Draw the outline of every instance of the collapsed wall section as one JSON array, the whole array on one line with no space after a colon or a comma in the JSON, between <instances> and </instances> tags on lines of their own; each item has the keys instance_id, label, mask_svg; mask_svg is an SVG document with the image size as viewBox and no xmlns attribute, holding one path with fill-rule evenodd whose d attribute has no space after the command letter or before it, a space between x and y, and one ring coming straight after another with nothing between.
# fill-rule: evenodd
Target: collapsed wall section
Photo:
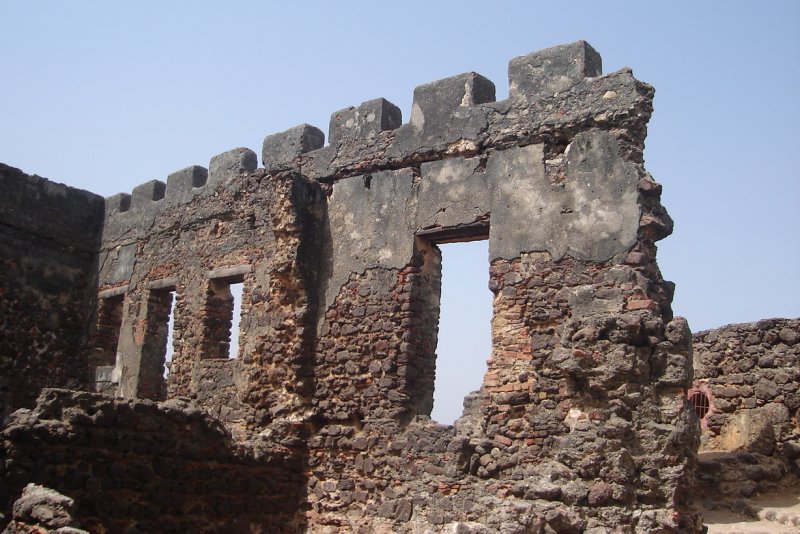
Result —
<instances>
[{"instance_id":1,"label":"collapsed wall section","mask_svg":"<svg viewBox=\"0 0 800 534\"><path fill-rule=\"evenodd\" d=\"M42 387L67 387L80 389L88 386L88 362L83 350L85 328L91 314L90 298L96 284L94 263L102 229L103 213L103 198L96 195L58 184L37 176L30 176L15 168L0 164L0 262L0 420L4 420L17 408L32 406Z\"/></svg>"},{"instance_id":2,"label":"collapsed wall section","mask_svg":"<svg viewBox=\"0 0 800 534\"><path fill-rule=\"evenodd\" d=\"M53 489L77 502L72 515L76 523L90 532L260 532L293 533L303 531L303 521L298 509L305 497L301 449L286 448L275 443L235 442L223 425L196 405L174 400L158 404L151 401L114 399L97 394L48 389L42 392L34 409L17 411L2 432L2 448L5 459L2 470L3 509L8 511L30 481Z\"/></svg>"}]
</instances>

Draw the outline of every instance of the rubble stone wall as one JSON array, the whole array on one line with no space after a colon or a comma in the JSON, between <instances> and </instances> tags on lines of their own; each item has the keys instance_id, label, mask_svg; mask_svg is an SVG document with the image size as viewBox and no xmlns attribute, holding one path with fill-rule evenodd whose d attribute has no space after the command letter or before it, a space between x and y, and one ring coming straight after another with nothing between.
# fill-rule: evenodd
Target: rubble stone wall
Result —
<instances>
[{"instance_id":1,"label":"rubble stone wall","mask_svg":"<svg viewBox=\"0 0 800 534\"><path fill-rule=\"evenodd\" d=\"M708 409L702 419L700 481L721 491L739 496L786 486L792 478L800 477L800 319L767 319L751 323L729 325L716 329L699 332L694 335L694 384L689 393L690 398L703 394L708 401Z\"/></svg>"},{"instance_id":2,"label":"rubble stone wall","mask_svg":"<svg viewBox=\"0 0 800 534\"><path fill-rule=\"evenodd\" d=\"M2 497L7 510L27 484L33 482L55 490L75 501L72 517L81 528L91 532L298 532L303 530L303 517L297 512L305 498L302 453L275 443L236 442L220 422L195 405L174 400L157 404L151 401L114 399L93 393L45 389L34 409L17 411L1 434L4 456Z\"/></svg>"},{"instance_id":3,"label":"rubble stone wall","mask_svg":"<svg viewBox=\"0 0 800 534\"><path fill-rule=\"evenodd\" d=\"M290 172L276 178L243 167L254 153L239 149L220 156L238 161L241 166L221 176L209 174L208 184L196 185L180 181L195 195L187 201L173 184L181 173L197 172L197 166L171 175L162 198L152 199L151 192L159 187L149 182L146 197L137 204L137 190L126 207L124 197L111 197L101 252L100 295L124 288L124 310L120 330L120 358L114 363L118 382L115 391L121 396L160 399L180 395L199 399L213 413L229 422L251 427L300 410L308 403L314 321L306 318L316 313L306 280L320 268L319 251L300 242L314 237L313 209L319 209L324 198L319 185ZM230 354L233 302L230 290L231 283L243 284L240 325L241 339L238 354ZM166 327L170 312L174 312L173 357L165 380ZM174 306L163 299L174 291ZM128 255L116 254L127 247L134 251ZM102 341L99 329L93 338ZM177 210L175 197L182 202Z\"/></svg>"},{"instance_id":4,"label":"rubble stone wall","mask_svg":"<svg viewBox=\"0 0 800 534\"><path fill-rule=\"evenodd\" d=\"M496 102L494 84L477 73L465 73L415 88L411 119L404 125L398 107L380 98L332 114L328 138L314 126L302 125L264 139L261 170L252 151L239 148L214 157L207 168L193 166L107 199L99 253L95 319L86 324L96 389L127 398L189 397L220 419L238 441L257 434L278 444L303 434L307 500L300 508L305 526L313 532L439 532L458 523L497 532L573 532L611 530L626 532L695 532L700 525L685 501L697 439L697 421L685 395L691 383L691 337L685 321L671 314L672 284L663 280L657 266L655 242L670 234L673 223L660 203L661 188L642 166L644 142L654 89L634 78L629 68L602 76L600 55L583 41L515 58L509 64L510 97ZM452 428L431 421L442 273L439 244L488 238L490 290L494 293L491 354L481 390L470 397L465 415ZM239 352L229 355L231 316L230 284L243 284ZM174 356L166 367L167 317L174 313Z\"/></svg>"},{"instance_id":5,"label":"rubble stone wall","mask_svg":"<svg viewBox=\"0 0 800 534\"><path fill-rule=\"evenodd\" d=\"M800 415L800 319L769 319L756 322L724 326L694 334L695 386L692 391L708 391L710 399L710 409L704 420L703 448L710 450L729 450L745 448L759 452L772 453L775 445L793 437L797 440L798 422ZM748 418L762 412L776 427L759 429L769 435L756 436L755 427L748 433Z\"/></svg>"},{"instance_id":6,"label":"rubble stone wall","mask_svg":"<svg viewBox=\"0 0 800 534\"><path fill-rule=\"evenodd\" d=\"M96 285L94 263L102 229L103 198L91 193L74 189L37 176L30 176L17 169L0 164L0 269L0 422L17 408L32 407L39 392L43 387L58 387L85 388L91 382L88 378L88 362L82 350L85 337L85 325L90 321L89 300Z\"/></svg>"}]
</instances>

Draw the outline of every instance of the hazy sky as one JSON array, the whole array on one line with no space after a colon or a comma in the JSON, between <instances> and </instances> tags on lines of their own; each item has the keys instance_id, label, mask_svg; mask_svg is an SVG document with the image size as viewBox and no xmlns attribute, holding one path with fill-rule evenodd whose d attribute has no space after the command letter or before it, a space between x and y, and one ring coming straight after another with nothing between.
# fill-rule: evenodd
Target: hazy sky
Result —
<instances>
[{"instance_id":1,"label":"hazy sky","mask_svg":"<svg viewBox=\"0 0 800 534\"><path fill-rule=\"evenodd\" d=\"M693 330L775 316L800 317L800 172L797 165L800 118L800 1L642 2L475 2L471 1L337 2L245 2L161 1L117 2L2 0L0 8L0 160L25 171L107 196L193 164L207 165L212 156L241 145L260 151L263 136L306 122L326 131L331 112L381 96L400 106L407 121L414 86L470 70L481 73L496 83L498 100L507 97L507 61L515 56L584 38L602 54L605 73L630 65L638 79L654 85L657 91L645 154L647 170L664 186L663 202L676 222L675 234L660 243L659 261L664 277L677 283L674 313L687 317ZM476 328L468 326L440 338L441 354L452 337L465 344L453 352L457 368L442 373L469 390L477 387L489 347L468 337ZM451 264L487 262L484 248L477 259L444 259ZM478 363L474 376L463 378L466 361ZM460 407L460 392L440 405ZM457 285L461 267L444 279ZM485 279L474 292L485 299ZM457 304L456 315L467 305Z\"/></svg>"}]
</instances>

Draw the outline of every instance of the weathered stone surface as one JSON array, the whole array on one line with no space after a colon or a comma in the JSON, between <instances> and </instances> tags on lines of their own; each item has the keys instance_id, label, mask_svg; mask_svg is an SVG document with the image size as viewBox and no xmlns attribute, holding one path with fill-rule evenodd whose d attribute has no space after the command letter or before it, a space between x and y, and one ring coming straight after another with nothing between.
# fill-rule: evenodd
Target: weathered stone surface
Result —
<instances>
[{"instance_id":1,"label":"weathered stone surface","mask_svg":"<svg viewBox=\"0 0 800 534\"><path fill-rule=\"evenodd\" d=\"M213 189L231 179L234 179L245 173L255 171L258 165L258 159L256 153L249 149L240 147L217 155L211 158L208 173L208 182L209 188Z\"/></svg>"},{"instance_id":2,"label":"weathered stone surface","mask_svg":"<svg viewBox=\"0 0 800 534\"><path fill-rule=\"evenodd\" d=\"M363 273L367 268L378 267L399 269L410 263L413 255L413 240L416 191L413 187L413 175L409 170L397 171L386 171L372 175L358 176L336 182L329 200L328 211L331 245L331 277L326 293L325 304L327 309L351 273Z\"/></svg>"},{"instance_id":3,"label":"weathered stone surface","mask_svg":"<svg viewBox=\"0 0 800 534\"><path fill-rule=\"evenodd\" d=\"M597 77L602 75L602 58L586 41L578 41L567 45L561 45L512 59L509 64L509 93L512 98L523 98L529 100L537 100L550 97L570 89L582 81L586 77Z\"/></svg>"},{"instance_id":4,"label":"weathered stone surface","mask_svg":"<svg viewBox=\"0 0 800 534\"><path fill-rule=\"evenodd\" d=\"M262 162L267 172L273 172L299 169L294 163L300 155L320 148L324 145L324 133L316 127L306 124L302 124L283 132L267 136L264 140L262 150Z\"/></svg>"},{"instance_id":5,"label":"weathered stone surface","mask_svg":"<svg viewBox=\"0 0 800 534\"><path fill-rule=\"evenodd\" d=\"M74 189L38 176L30 176L15 168L0 163L0 190L4 193L0 197L0 220L5 227L22 231L38 238L56 242L60 246L68 246L81 251L91 251L96 250L104 203L103 198L90 192Z\"/></svg>"},{"instance_id":6,"label":"weathered stone surface","mask_svg":"<svg viewBox=\"0 0 800 534\"><path fill-rule=\"evenodd\" d=\"M0 436L6 455L4 487L10 496L22 495L13 506L14 521L51 528L70 526L84 528L91 532L155 532L246 531L256 527L271 532L298 532L302 523L297 507L304 482L297 455L276 443L267 444L260 440L234 443L227 429L198 406L177 399L161 404L145 401L114 400L100 395L49 389L43 391L34 410L16 412ZM33 479L46 488L24 483Z\"/></svg>"},{"instance_id":7,"label":"weathered stone surface","mask_svg":"<svg viewBox=\"0 0 800 534\"><path fill-rule=\"evenodd\" d=\"M136 243L127 243L129 244L119 245L113 249L103 253L101 264L103 266L100 284L104 286L113 286L128 281L133 273L133 269L136 261Z\"/></svg>"},{"instance_id":8,"label":"weathered stone surface","mask_svg":"<svg viewBox=\"0 0 800 534\"><path fill-rule=\"evenodd\" d=\"M708 412L702 419L701 457L699 478L701 491L711 488L720 495L740 497L792 485L800 475L797 463L800 453L793 445L800 440L800 370L800 348L790 342L800 334L800 319L771 319L757 322L724 326L718 329L699 332L694 335L694 386L688 395L704 394L708 400Z\"/></svg>"},{"instance_id":9,"label":"weathered stone surface","mask_svg":"<svg viewBox=\"0 0 800 534\"><path fill-rule=\"evenodd\" d=\"M67 497L51 489L34 484L28 484L23 490L19 499L15 501L12 510L14 522L51 529L59 529L63 527L69 527L73 520L74 501ZM22 532L21 527L16 525L4 532Z\"/></svg>"},{"instance_id":10,"label":"weathered stone surface","mask_svg":"<svg viewBox=\"0 0 800 534\"><path fill-rule=\"evenodd\" d=\"M182 204L190 200L195 195L199 193L208 180L208 170L200 166L194 165L172 173L168 176L164 195L170 203Z\"/></svg>"},{"instance_id":11,"label":"weathered stone surface","mask_svg":"<svg viewBox=\"0 0 800 534\"><path fill-rule=\"evenodd\" d=\"M671 316L672 284L663 280L656 263L655 242L669 234L673 223L660 203L661 189L643 169L642 152L654 91L626 70L599 77L599 57L583 42L511 61L512 97L494 103L494 84L473 72L417 87L410 122L402 126L397 108L380 98L332 115L329 147L320 131L306 124L264 139L264 169L255 169L254 153L240 148L213 158L204 185L202 168L193 167L107 200L101 239L88 249L98 262L75 269L89 296L77 306L76 342L88 354L75 387L110 392L123 400L48 390L34 412L18 412L4 434L12 492L34 480L74 497L81 515L111 530L131 520L139 531L154 530L153 517L167 518L160 530L193 531L224 526L231 531L418 532L451 528L479 532L599 532L625 528L627 532L697 532L699 524L686 499L698 431L684 393L691 383L691 346L686 321ZM465 416L452 428L431 421L442 270L439 243L482 238L490 239L489 286L494 295L492 350L481 389L465 403ZM737 366L735 387L752 389L752 403L777 391L789 400L793 376L765 353L764 366L775 372L756 384ZM235 284L242 284L239 349L231 355ZM167 318L174 312L173 357L166 376ZM24 285L0 276L0 289L16 296ZM49 375L25 383L33 392L58 381ZM775 334L788 345L792 333Z\"/></svg>"},{"instance_id":12,"label":"weathered stone surface","mask_svg":"<svg viewBox=\"0 0 800 534\"><path fill-rule=\"evenodd\" d=\"M606 260L619 253L630 249L637 237L641 209L638 203L638 174L634 167L618 157L618 144L607 132L591 131L576 136L554 166L563 165L564 177L546 175L543 146L537 145L495 153L487 162L486 173L494 183L492 229L490 236L490 257L512 259L521 252L548 251L555 259L566 255L583 260ZM523 214L528 224L518 225L518 217Z\"/></svg>"},{"instance_id":13,"label":"weathered stone surface","mask_svg":"<svg viewBox=\"0 0 800 534\"><path fill-rule=\"evenodd\" d=\"M32 406L41 388L50 385L85 389L89 380L88 358L82 347L82 337L91 314L87 304L95 276L93 269L102 229L104 202L101 196L67 187L36 176L30 176L17 169L0 164L0 186L4 192L0 199L0 422L18 408Z\"/></svg>"},{"instance_id":14,"label":"weathered stone surface","mask_svg":"<svg viewBox=\"0 0 800 534\"><path fill-rule=\"evenodd\" d=\"M382 98L378 98L363 103L357 107L346 108L332 114L329 129L329 144L334 145L348 141L360 142L366 139L376 136L379 132L393 130L402 125L402 115L400 109L390 102Z\"/></svg>"},{"instance_id":15,"label":"weathered stone surface","mask_svg":"<svg viewBox=\"0 0 800 534\"><path fill-rule=\"evenodd\" d=\"M478 235L487 233L489 216L491 212L492 185L483 169L485 161L478 158L455 158L422 164L419 190L418 211L416 215L416 228L420 231L434 231L438 229L465 227L483 222L483 230L477 229ZM460 240L469 236L469 231L460 233L457 229L453 239Z\"/></svg>"}]
</instances>

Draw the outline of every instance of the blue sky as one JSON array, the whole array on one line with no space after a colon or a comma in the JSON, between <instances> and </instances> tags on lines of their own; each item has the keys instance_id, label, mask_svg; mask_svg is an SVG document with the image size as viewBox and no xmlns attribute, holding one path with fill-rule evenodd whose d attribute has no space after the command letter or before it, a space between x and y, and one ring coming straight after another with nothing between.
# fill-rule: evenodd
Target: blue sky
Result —
<instances>
[{"instance_id":1,"label":"blue sky","mask_svg":"<svg viewBox=\"0 0 800 534\"><path fill-rule=\"evenodd\" d=\"M496 83L498 100L507 96L507 62L514 56L584 38L602 54L606 73L629 65L638 78L655 86L656 95L645 155L647 168L664 187L663 202L677 223L674 235L659 243L659 263L665 277L677 283L674 313L687 317L693 330L775 316L800 317L800 173L796 164L800 131L800 1L650 2L475 2L468 0L433 2L305 2L292 5L269 2L116 2L5 0L0 3L0 161L57 181L108 196L192 164L207 165L211 156L241 145L259 152L264 136L307 121L326 131L331 112L381 95L399 106L408 120L414 86L463 72L477 71ZM463 359L483 345L476 341L455 352ZM463 338L474 328L467 326L451 337ZM483 364L487 354L468 357ZM445 277L458 285L458 272Z\"/></svg>"}]
</instances>

